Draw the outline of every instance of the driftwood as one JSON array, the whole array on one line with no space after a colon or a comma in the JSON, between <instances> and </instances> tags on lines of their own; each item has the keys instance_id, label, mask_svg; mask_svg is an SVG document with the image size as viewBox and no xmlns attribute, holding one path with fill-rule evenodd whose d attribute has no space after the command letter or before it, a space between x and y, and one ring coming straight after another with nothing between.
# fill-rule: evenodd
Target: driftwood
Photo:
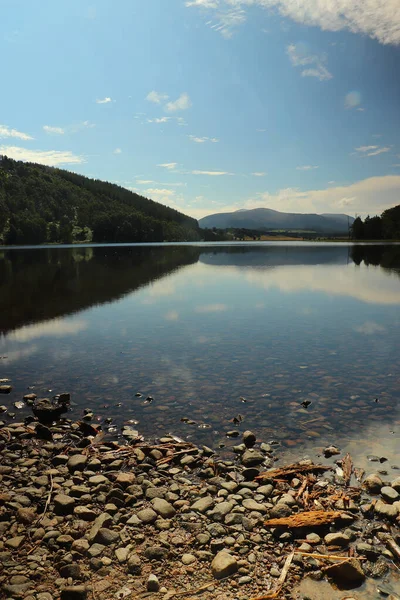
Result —
<instances>
[{"instance_id":1,"label":"driftwood","mask_svg":"<svg viewBox=\"0 0 400 600\"><path fill-rule=\"evenodd\" d=\"M314 510L316 511L309 511L292 515L288 517L270 519L264 522L264 525L270 527L282 526L290 528L311 527L321 526L329 524L340 518L344 512L334 511Z\"/></svg>"},{"instance_id":2,"label":"driftwood","mask_svg":"<svg viewBox=\"0 0 400 600\"><path fill-rule=\"evenodd\" d=\"M349 453L347 453L344 457L342 461L343 476L345 483L346 487L347 486L349 485L352 473L353 465L351 457Z\"/></svg>"},{"instance_id":3,"label":"driftwood","mask_svg":"<svg viewBox=\"0 0 400 600\"><path fill-rule=\"evenodd\" d=\"M261 473L255 478L256 480L275 479L285 478L289 476L298 476L299 474L316 473L322 473L329 470L332 470L332 468L328 466L311 464L303 464L295 463L285 467L277 468L266 471Z\"/></svg>"}]
</instances>

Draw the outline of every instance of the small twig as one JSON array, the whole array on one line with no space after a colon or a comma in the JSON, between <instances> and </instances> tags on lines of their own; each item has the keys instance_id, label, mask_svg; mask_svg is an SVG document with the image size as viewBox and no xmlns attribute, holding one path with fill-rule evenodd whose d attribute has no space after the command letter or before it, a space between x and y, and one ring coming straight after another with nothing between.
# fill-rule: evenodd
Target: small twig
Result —
<instances>
[{"instance_id":1,"label":"small twig","mask_svg":"<svg viewBox=\"0 0 400 600\"><path fill-rule=\"evenodd\" d=\"M335 560L344 561L349 560L353 557L348 556L326 555L313 553L309 553L300 551L297 551L294 553L313 558L329 560ZM366 560L366 559L362 557L358 557L358 560Z\"/></svg>"},{"instance_id":2,"label":"small twig","mask_svg":"<svg viewBox=\"0 0 400 600\"><path fill-rule=\"evenodd\" d=\"M46 513L51 500L51 496L53 491L53 479L51 473L50 474L50 479L51 485L50 489L46 502L43 514L41 516L38 521L39 524L43 519Z\"/></svg>"},{"instance_id":3,"label":"small twig","mask_svg":"<svg viewBox=\"0 0 400 600\"><path fill-rule=\"evenodd\" d=\"M288 555L286 559L280 576L278 580L278 586L282 587L285 581L295 553L293 550L290 555Z\"/></svg>"}]
</instances>

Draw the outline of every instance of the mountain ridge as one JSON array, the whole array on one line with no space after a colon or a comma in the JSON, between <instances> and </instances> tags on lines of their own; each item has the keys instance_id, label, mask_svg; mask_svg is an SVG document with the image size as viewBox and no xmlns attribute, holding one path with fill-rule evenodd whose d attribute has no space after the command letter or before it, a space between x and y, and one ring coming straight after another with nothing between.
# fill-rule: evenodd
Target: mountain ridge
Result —
<instances>
[{"instance_id":1,"label":"mountain ridge","mask_svg":"<svg viewBox=\"0 0 400 600\"><path fill-rule=\"evenodd\" d=\"M199 227L208 229L215 228L221 229L238 228L251 229L260 231L277 230L300 230L311 231L323 234L347 234L350 227L354 220L351 216L341 213L325 213L321 214L313 213L287 213L267 208L256 208L254 209L239 209L238 211L223 213L216 213L199 219Z\"/></svg>"}]
</instances>

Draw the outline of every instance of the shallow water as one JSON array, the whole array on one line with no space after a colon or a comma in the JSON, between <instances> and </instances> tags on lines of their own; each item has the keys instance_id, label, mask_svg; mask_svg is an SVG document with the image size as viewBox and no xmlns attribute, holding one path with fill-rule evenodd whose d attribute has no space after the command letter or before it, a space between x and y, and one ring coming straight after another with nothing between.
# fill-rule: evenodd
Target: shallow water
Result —
<instances>
[{"instance_id":1,"label":"shallow water","mask_svg":"<svg viewBox=\"0 0 400 600\"><path fill-rule=\"evenodd\" d=\"M84 408L92 408L99 420L112 416L111 433L130 420L138 421L139 432L152 436L168 432L215 447L233 444L224 434L236 427L230 420L241 414L239 430L252 429L264 441L275 440L280 444L279 456L286 459L318 455L325 445L334 443L351 452L358 466L371 470L386 468L390 476L399 465L400 413L399 408L400 246L325 244L241 244L231 245L170 245L16 249L0 251L0 378L11 378L14 388L12 394L0 398L9 407L31 388L42 397L69 390L73 400L73 416L80 416ZM389 459L383 464L368 461L367 454ZM18 419L29 412L12 408ZM308 408L301 406L303 401L312 401ZM146 403L148 394L155 400Z\"/></svg>"}]
</instances>

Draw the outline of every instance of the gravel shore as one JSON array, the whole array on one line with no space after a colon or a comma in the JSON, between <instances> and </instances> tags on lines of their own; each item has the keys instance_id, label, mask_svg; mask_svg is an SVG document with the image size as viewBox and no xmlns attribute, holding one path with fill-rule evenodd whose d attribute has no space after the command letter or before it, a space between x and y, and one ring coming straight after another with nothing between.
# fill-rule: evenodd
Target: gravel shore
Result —
<instances>
[{"instance_id":1,"label":"gravel shore","mask_svg":"<svg viewBox=\"0 0 400 600\"><path fill-rule=\"evenodd\" d=\"M328 460L321 466L306 460L282 467L269 444L261 443L252 432L244 432L229 461L218 456L210 448L197 446L169 435L157 440L144 440L132 429L125 427L123 443L104 440L88 422L59 419L54 426L30 419L25 422L0 422L0 597L9 599L42 600L109 600L113 598L202 598L206 600L241 600L277 598L307 598L299 593L299 584L306 576L316 581L327 579L338 589L360 589L367 577L383 582L399 563L400 478L376 472L365 478L337 448L325 449ZM351 591L339 597L353 598Z\"/></svg>"}]
</instances>

